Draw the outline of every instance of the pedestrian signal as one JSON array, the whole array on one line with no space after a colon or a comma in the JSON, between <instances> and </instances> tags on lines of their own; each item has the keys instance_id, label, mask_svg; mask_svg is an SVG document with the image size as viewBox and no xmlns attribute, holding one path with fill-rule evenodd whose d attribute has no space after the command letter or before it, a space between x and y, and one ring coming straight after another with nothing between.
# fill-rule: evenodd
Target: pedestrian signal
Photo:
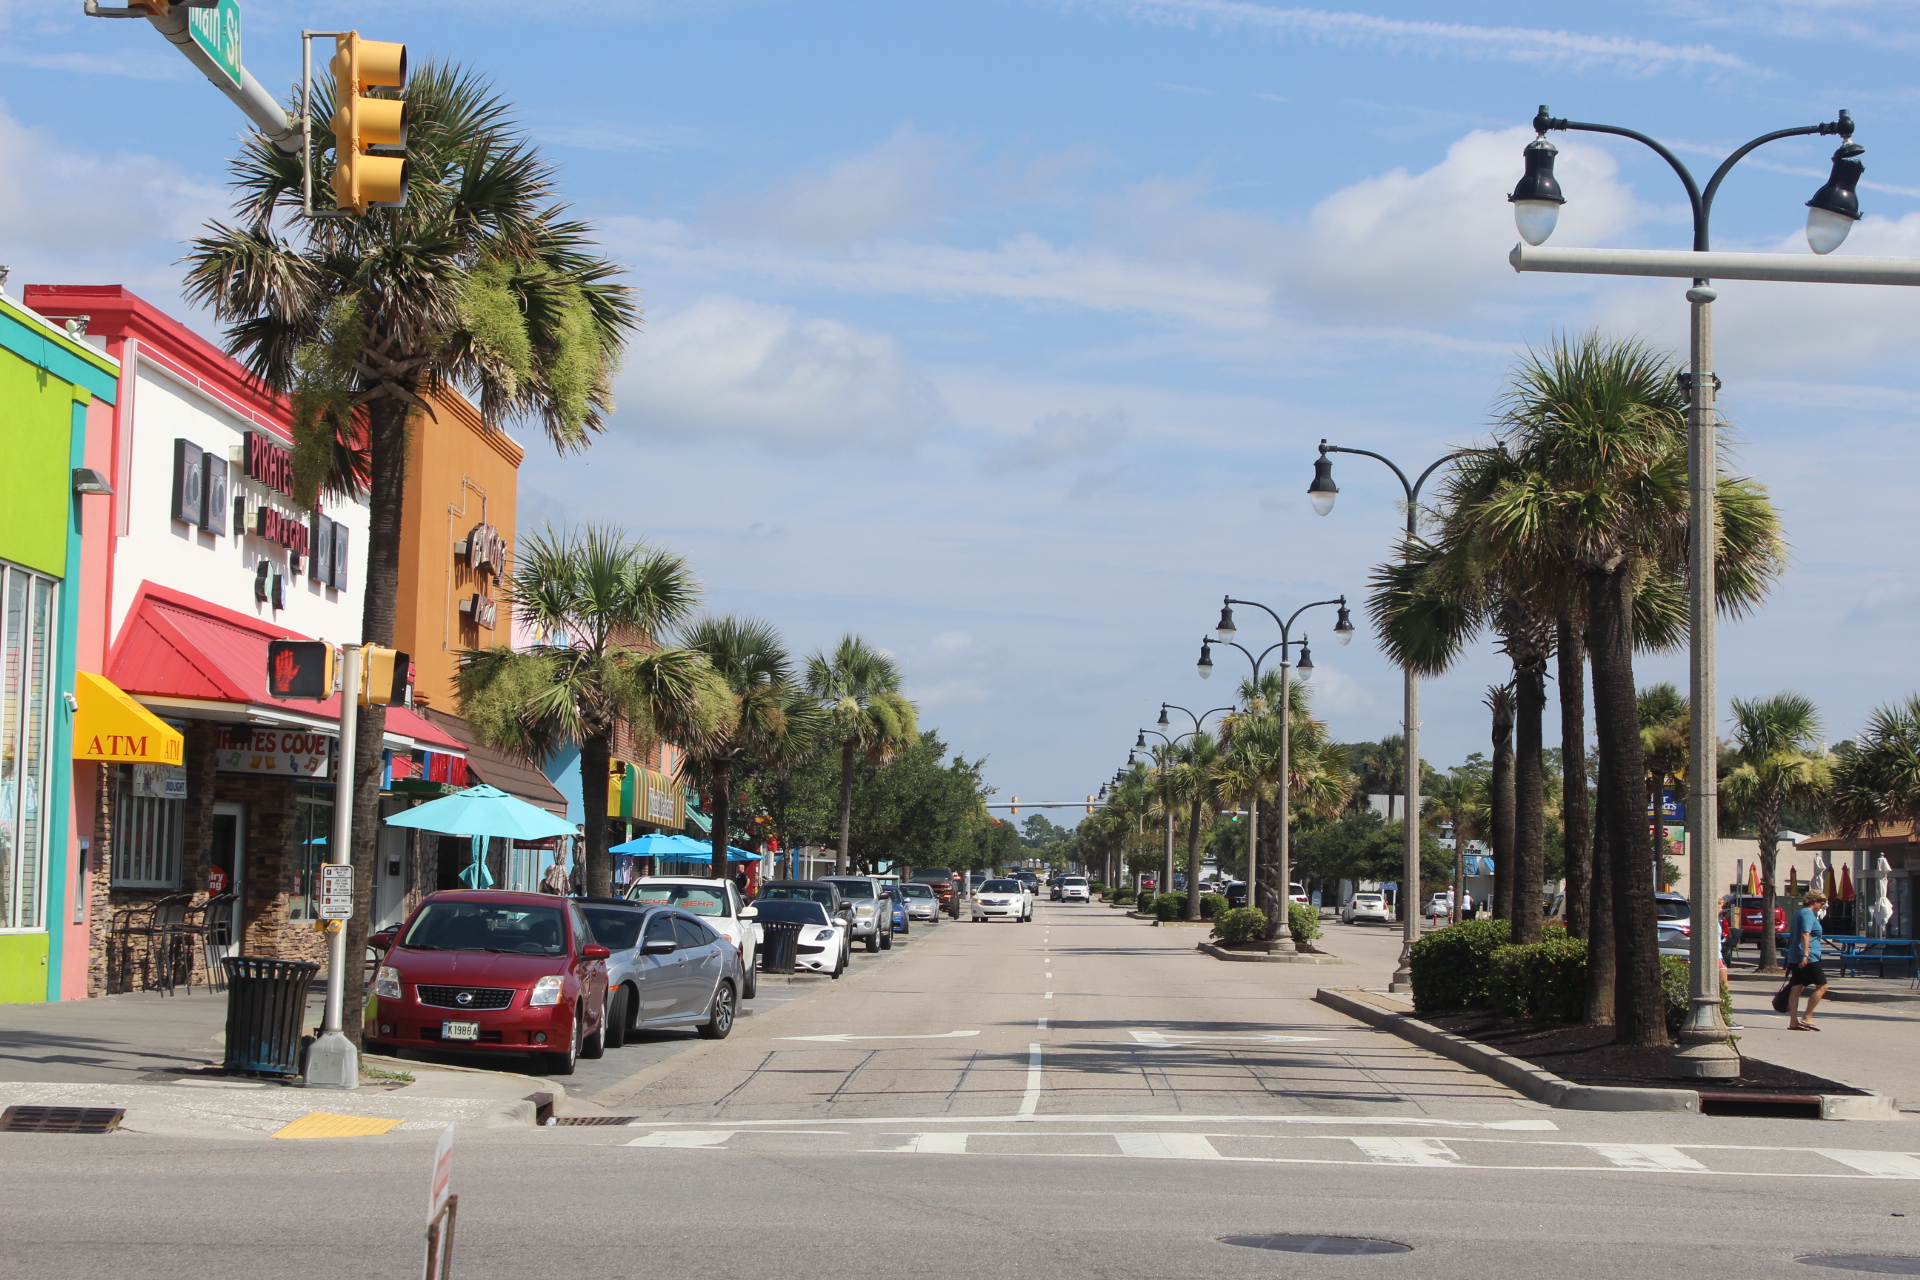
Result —
<instances>
[{"instance_id":1,"label":"pedestrian signal","mask_svg":"<svg viewBox=\"0 0 1920 1280\"><path fill-rule=\"evenodd\" d=\"M267 675L269 695L276 699L326 701L335 693L334 648L325 641L275 640L268 645Z\"/></svg>"},{"instance_id":2,"label":"pedestrian signal","mask_svg":"<svg viewBox=\"0 0 1920 1280\"><path fill-rule=\"evenodd\" d=\"M409 165L404 155L381 154L406 147L407 103L397 98L369 96L368 90L379 88L404 89L407 64L404 44L364 40L354 31L337 38L335 55L330 64L334 79L335 113L332 123L335 140L335 164L332 181L337 207L359 215L374 207L398 207L403 204Z\"/></svg>"}]
</instances>

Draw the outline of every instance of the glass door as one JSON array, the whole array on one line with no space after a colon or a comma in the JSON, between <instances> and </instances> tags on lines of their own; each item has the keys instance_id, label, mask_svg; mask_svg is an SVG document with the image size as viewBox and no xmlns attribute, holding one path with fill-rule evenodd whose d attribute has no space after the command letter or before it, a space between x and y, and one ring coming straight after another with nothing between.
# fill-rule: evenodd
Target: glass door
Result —
<instances>
[{"instance_id":1,"label":"glass door","mask_svg":"<svg viewBox=\"0 0 1920 1280\"><path fill-rule=\"evenodd\" d=\"M243 804L219 803L214 806L206 891L209 898L225 894L234 895L231 904L223 911L209 914L206 922L209 932L207 943L210 960L215 960L242 953L241 896L245 865L245 810Z\"/></svg>"}]
</instances>

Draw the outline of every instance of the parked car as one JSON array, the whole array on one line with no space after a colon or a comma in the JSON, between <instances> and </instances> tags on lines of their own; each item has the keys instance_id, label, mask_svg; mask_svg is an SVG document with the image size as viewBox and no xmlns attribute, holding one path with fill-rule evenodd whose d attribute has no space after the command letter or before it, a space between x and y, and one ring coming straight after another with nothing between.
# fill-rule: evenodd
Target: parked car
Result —
<instances>
[{"instance_id":1,"label":"parked car","mask_svg":"<svg viewBox=\"0 0 1920 1280\"><path fill-rule=\"evenodd\" d=\"M985 880L971 900L970 917L973 922L985 922L996 919L1026 922L1032 918L1032 902L1020 881L1008 878Z\"/></svg>"},{"instance_id":2,"label":"parked car","mask_svg":"<svg viewBox=\"0 0 1920 1280\"><path fill-rule=\"evenodd\" d=\"M368 1048L376 1052L404 1048L534 1056L549 1074L571 1075L578 1057L599 1058L605 1049L609 948L596 940L578 904L548 895L488 890L438 892L425 898L399 930L376 933L369 941L385 953L376 971Z\"/></svg>"},{"instance_id":3,"label":"parked car","mask_svg":"<svg viewBox=\"0 0 1920 1280\"><path fill-rule=\"evenodd\" d=\"M925 882L909 881L899 885L899 892L903 895L909 920L924 920L936 923L942 906L934 886Z\"/></svg>"},{"instance_id":4,"label":"parked car","mask_svg":"<svg viewBox=\"0 0 1920 1280\"><path fill-rule=\"evenodd\" d=\"M1350 924L1366 921L1388 924L1392 923L1392 915L1383 893L1375 892L1360 892L1353 895L1341 909L1340 917L1343 923Z\"/></svg>"},{"instance_id":5,"label":"parked car","mask_svg":"<svg viewBox=\"0 0 1920 1280\"><path fill-rule=\"evenodd\" d=\"M1452 906L1451 895L1446 892L1439 892L1431 895L1422 908L1422 916L1431 919L1445 919L1451 914Z\"/></svg>"},{"instance_id":6,"label":"parked car","mask_svg":"<svg viewBox=\"0 0 1920 1280\"><path fill-rule=\"evenodd\" d=\"M751 923L740 919L744 904L737 885L733 881L699 877L655 877L638 878L626 891L626 900L646 906L671 906L700 917L707 925L731 943L739 953L744 982L739 998L749 1000L756 998L758 933Z\"/></svg>"},{"instance_id":7,"label":"parked car","mask_svg":"<svg viewBox=\"0 0 1920 1280\"><path fill-rule=\"evenodd\" d=\"M955 890L955 872L937 868L925 870L913 876L910 883L924 883L932 889L942 909L958 919L958 911Z\"/></svg>"},{"instance_id":8,"label":"parked car","mask_svg":"<svg viewBox=\"0 0 1920 1280\"><path fill-rule=\"evenodd\" d=\"M1075 875L1068 875L1060 878L1061 899L1062 903L1076 903L1085 904L1092 900L1088 880L1085 876Z\"/></svg>"},{"instance_id":9,"label":"parked car","mask_svg":"<svg viewBox=\"0 0 1920 1280\"><path fill-rule=\"evenodd\" d=\"M1236 880L1229 881L1222 892L1222 896L1226 897L1230 907L1244 907L1248 905L1247 898L1247 884L1243 881Z\"/></svg>"},{"instance_id":10,"label":"parked car","mask_svg":"<svg viewBox=\"0 0 1920 1280\"><path fill-rule=\"evenodd\" d=\"M891 903L891 926L894 934L904 934L909 932L911 919L907 910L905 895L898 884L890 883L884 886L884 893Z\"/></svg>"},{"instance_id":11,"label":"parked car","mask_svg":"<svg viewBox=\"0 0 1920 1280\"><path fill-rule=\"evenodd\" d=\"M851 907L850 925L853 936L857 941L864 941L869 953L892 947L891 906L880 882L870 876L845 876L823 877L824 881L836 888Z\"/></svg>"},{"instance_id":12,"label":"parked car","mask_svg":"<svg viewBox=\"0 0 1920 1280\"><path fill-rule=\"evenodd\" d=\"M795 962L796 968L825 973L837 980L850 963L851 942L844 917L832 915L820 901L804 898L767 898L762 894L747 909L748 917L761 926L772 923L800 925Z\"/></svg>"},{"instance_id":13,"label":"parked car","mask_svg":"<svg viewBox=\"0 0 1920 1280\"><path fill-rule=\"evenodd\" d=\"M619 898L587 898L577 900L596 941L609 948L606 1047L619 1048L641 1030L697 1024L709 1038L724 1038L737 1012L738 994L750 989L753 981L742 969L739 950L733 940L712 927L709 917L695 917L685 909L643 905ZM730 987L723 1026L717 1016L716 985L724 980Z\"/></svg>"},{"instance_id":14,"label":"parked car","mask_svg":"<svg viewBox=\"0 0 1920 1280\"><path fill-rule=\"evenodd\" d=\"M755 904L765 900L798 900L819 902L830 915L850 922L852 909L836 886L825 881L779 880L764 883L753 900Z\"/></svg>"},{"instance_id":15,"label":"parked car","mask_svg":"<svg viewBox=\"0 0 1920 1280\"><path fill-rule=\"evenodd\" d=\"M1759 940L1763 927L1764 900L1760 895L1743 895L1740 902L1741 942ZM1775 933L1784 944L1787 934L1787 910L1782 895L1775 894Z\"/></svg>"}]
</instances>

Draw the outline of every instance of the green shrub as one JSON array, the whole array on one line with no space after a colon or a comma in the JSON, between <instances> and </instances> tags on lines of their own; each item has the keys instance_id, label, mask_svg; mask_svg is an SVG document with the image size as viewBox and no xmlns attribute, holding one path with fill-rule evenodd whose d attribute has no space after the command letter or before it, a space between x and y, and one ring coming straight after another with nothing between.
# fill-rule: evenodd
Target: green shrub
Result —
<instances>
[{"instance_id":1,"label":"green shrub","mask_svg":"<svg viewBox=\"0 0 1920 1280\"><path fill-rule=\"evenodd\" d=\"M1213 934L1223 942L1228 943L1248 942L1264 938L1267 924L1265 913L1257 908L1244 907L1222 910L1214 919Z\"/></svg>"},{"instance_id":2,"label":"green shrub","mask_svg":"<svg viewBox=\"0 0 1920 1280\"><path fill-rule=\"evenodd\" d=\"M1511 931L1510 921L1492 919L1464 921L1426 934L1414 946L1409 955L1416 1011L1429 1012L1484 1007L1488 1004L1487 979L1494 951L1510 942Z\"/></svg>"},{"instance_id":3,"label":"green shrub","mask_svg":"<svg viewBox=\"0 0 1920 1280\"><path fill-rule=\"evenodd\" d=\"M1488 1003L1496 1010L1518 1018L1533 1018L1562 1022L1578 1022L1583 1017L1587 945L1584 940L1570 938L1561 933L1537 944L1500 947L1493 952L1486 980Z\"/></svg>"},{"instance_id":4,"label":"green shrub","mask_svg":"<svg viewBox=\"0 0 1920 1280\"><path fill-rule=\"evenodd\" d=\"M1105 895L1108 887L1101 883L1090 881L1088 888L1090 893L1095 896Z\"/></svg>"},{"instance_id":5,"label":"green shrub","mask_svg":"<svg viewBox=\"0 0 1920 1280\"><path fill-rule=\"evenodd\" d=\"M1676 956L1661 956L1661 979L1667 1026L1670 1035L1678 1035L1690 1006L1689 982L1691 967L1688 961ZM1728 983L1723 974L1720 984L1721 1009L1724 1021L1731 1025L1733 1019L1732 1003Z\"/></svg>"},{"instance_id":6,"label":"green shrub","mask_svg":"<svg viewBox=\"0 0 1920 1280\"><path fill-rule=\"evenodd\" d=\"M1289 902L1288 911L1288 922L1290 935L1295 943L1309 942L1322 936L1319 909L1306 904Z\"/></svg>"},{"instance_id":7,"label":"green shrub","mask_svg":"<svg viewBox=\"0 0 1920 1280\"><path fill-rule=\"evenodd\" d=\"M1208 893L1201 896L1201 919L1206 920L1212 920L1216 919L1229 908L1230 904L1223 895Z\"/></svg>"},{"instance_id":8,"label":"green shrub","mask_svg":"<svg viewBox=\"0 0 1920 1280\"><path fill-rule=\"evenodd\" d=\"M1123 888L1114 891L1110 896L1112 901L1124 904L1133 902L1136 896L1133 890Z\"/></svg>"},{"instance_id":9,"label":"green shrub","mask_svg":"<svg viewBox=\"0 0 1920 1280\"><path fill-rule=\"evenodd\" d=\"M1154 912L1157 918L1162 921L1183 920L1186 914L1187 896L1183 890L1156 894L1154 901Z\"/></svg>"},{"instance_id":10,"label":"green shrub","mask_svg":"<svg viewBox=\"0 0 1920 1280\"><path fill-rule=\"evenodd\" d=\"M1157 895L1151 890L1144 890L1138 894L1136 909L1143 914L1150 914L1153 909L1153 904Z\"/></svg>"}]
</instances>

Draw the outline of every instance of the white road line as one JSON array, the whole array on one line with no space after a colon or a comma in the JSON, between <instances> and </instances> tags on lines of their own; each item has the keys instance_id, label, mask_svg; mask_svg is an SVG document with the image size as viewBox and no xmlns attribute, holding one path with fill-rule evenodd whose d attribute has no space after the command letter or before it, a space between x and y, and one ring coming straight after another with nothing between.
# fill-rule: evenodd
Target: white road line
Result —
<instances>
[{"instance_id":1,"label":"white road line","mask_svg":"<svg viewBox=\"0 0 1920 1280\"><path fill-rule=\"evenodd\" d=\"M1620 1168L1648 1171L1704 1171L1706 1166L1673 1146L1653 1144L1590 1143L1584 1145Z\"/></svg>"},{"instance_id":2,"label":"white road line","mask_svg":"<svg viewBox=\"0 0 1920 1280\"><path fill-rule=\"evenodd\" d=\"M1559 1128L1552 1120L1471 1121L1417 1116L1251 1115L1201 1114L1054 1113L1044 1116L1025 1117L1013 1115L898 1116L870 1118L835 1117L832 1122L850 1126L885 1125L908 1126L951 1123L986 1124L1010 1123L1024 1119L1057 1123L1169 1123L1317 1125L1383 1125L1497 1131L1553 1132ZM792 1118L752 1120L729 1118L729 1124L736 1129L802 1125L818 1121ZM710 1125L711 1121L650 1120L643 1122L661 1129ZM1727 1149L1774 1150L1774 1148L1738 1148Z\"/></svg>"},{"instance_id":3,"label":"white road line","mask_svg":"<svg viewBox=\"0 0 1920 1280\"><path fill-rule=\"evenodd\" d=\"M1414 1137L1356 1137L1349 1140L1375 1163L1432 1166L1456 1166L1460 1164L1460 1156L1439 1139Z\"/></svg>"},{"instance_id":4,"label":"white road line","mask_svg":"<svg viewBox=\"0 0 1920 1280\"><path fill-rule=\"evenodd\" d=\"M718 1131L707 1130L703 1131L673 1131L648 1133L623 1145L631 1147L686 1148L717 1148L736 1136L737 1130Z\"/></svg>"},{"instance_id":5,"label":"white road line","mask_svg":"<svg viewBox=\"0 0 1920 1280\"><path fill-rule=\"evenodd\" d=\"M1029 1045L1029 1060L1025 1090L1018 1115L1022 1119L1030 1119L1035 1115L1041 1090L1042 1078L1042 1046L1036 1042Z\"/></svg>"},{"instance_id":6,"label":"white road line","mask_svg":"<svg viewBox=\"0 0 1920 1280\"><path fill-rule=\"evenodd\" d=\"M1158 1133L1121 1133L1114 1135L1123 1156L1146 1158L1219 1160L1224 1158L1206 1136L1194 1134Z\"/></svg>"},{"instance_id":7,"label":"white road line","mask_svg":"<svg viewBox=\"0 0 1920 1280\"><path fill-rule=\"evenodd\" d=\"M967 1154L967 1142L971 1134L964 1133L919 1133L907 1135L907 1142L899 1146L864 1149L868 1152L934 1154Z\"/></svg>"},{"instance_id":8,"label":"white road line","mask_svg":"<svg viewBox=\"0 0 1920 1280\"><path fill-rule=\"evenodd\" d=\"M1037 1021L1037 1029L1045 1030L1048 1026L1048 1019L1045 1017L1040 1017Z\"/></svg>"},{"instance_id":9,"label":"white road line","mask_svg":"<svg viewBox=\"0 0 1920 1280\"><path fill-rule=\"evenodd\" d=\"M1816 1153L1849 1167L1877 1178L1920 1179L1920 1159L1905 1153L1852 1150L1814 1149Z\"/></svg>"},{"instance_id":10,"label":"white road line","mask_svg":"<svg viewBox=\"0 0 1920 1280\"><path fill-rule=\"evenodd\" d=\"M1043 999L1044 998L1049 1000L1054 998L1054 994L1051 990L1044 993Z\"/></svg>"}]
</instances>

